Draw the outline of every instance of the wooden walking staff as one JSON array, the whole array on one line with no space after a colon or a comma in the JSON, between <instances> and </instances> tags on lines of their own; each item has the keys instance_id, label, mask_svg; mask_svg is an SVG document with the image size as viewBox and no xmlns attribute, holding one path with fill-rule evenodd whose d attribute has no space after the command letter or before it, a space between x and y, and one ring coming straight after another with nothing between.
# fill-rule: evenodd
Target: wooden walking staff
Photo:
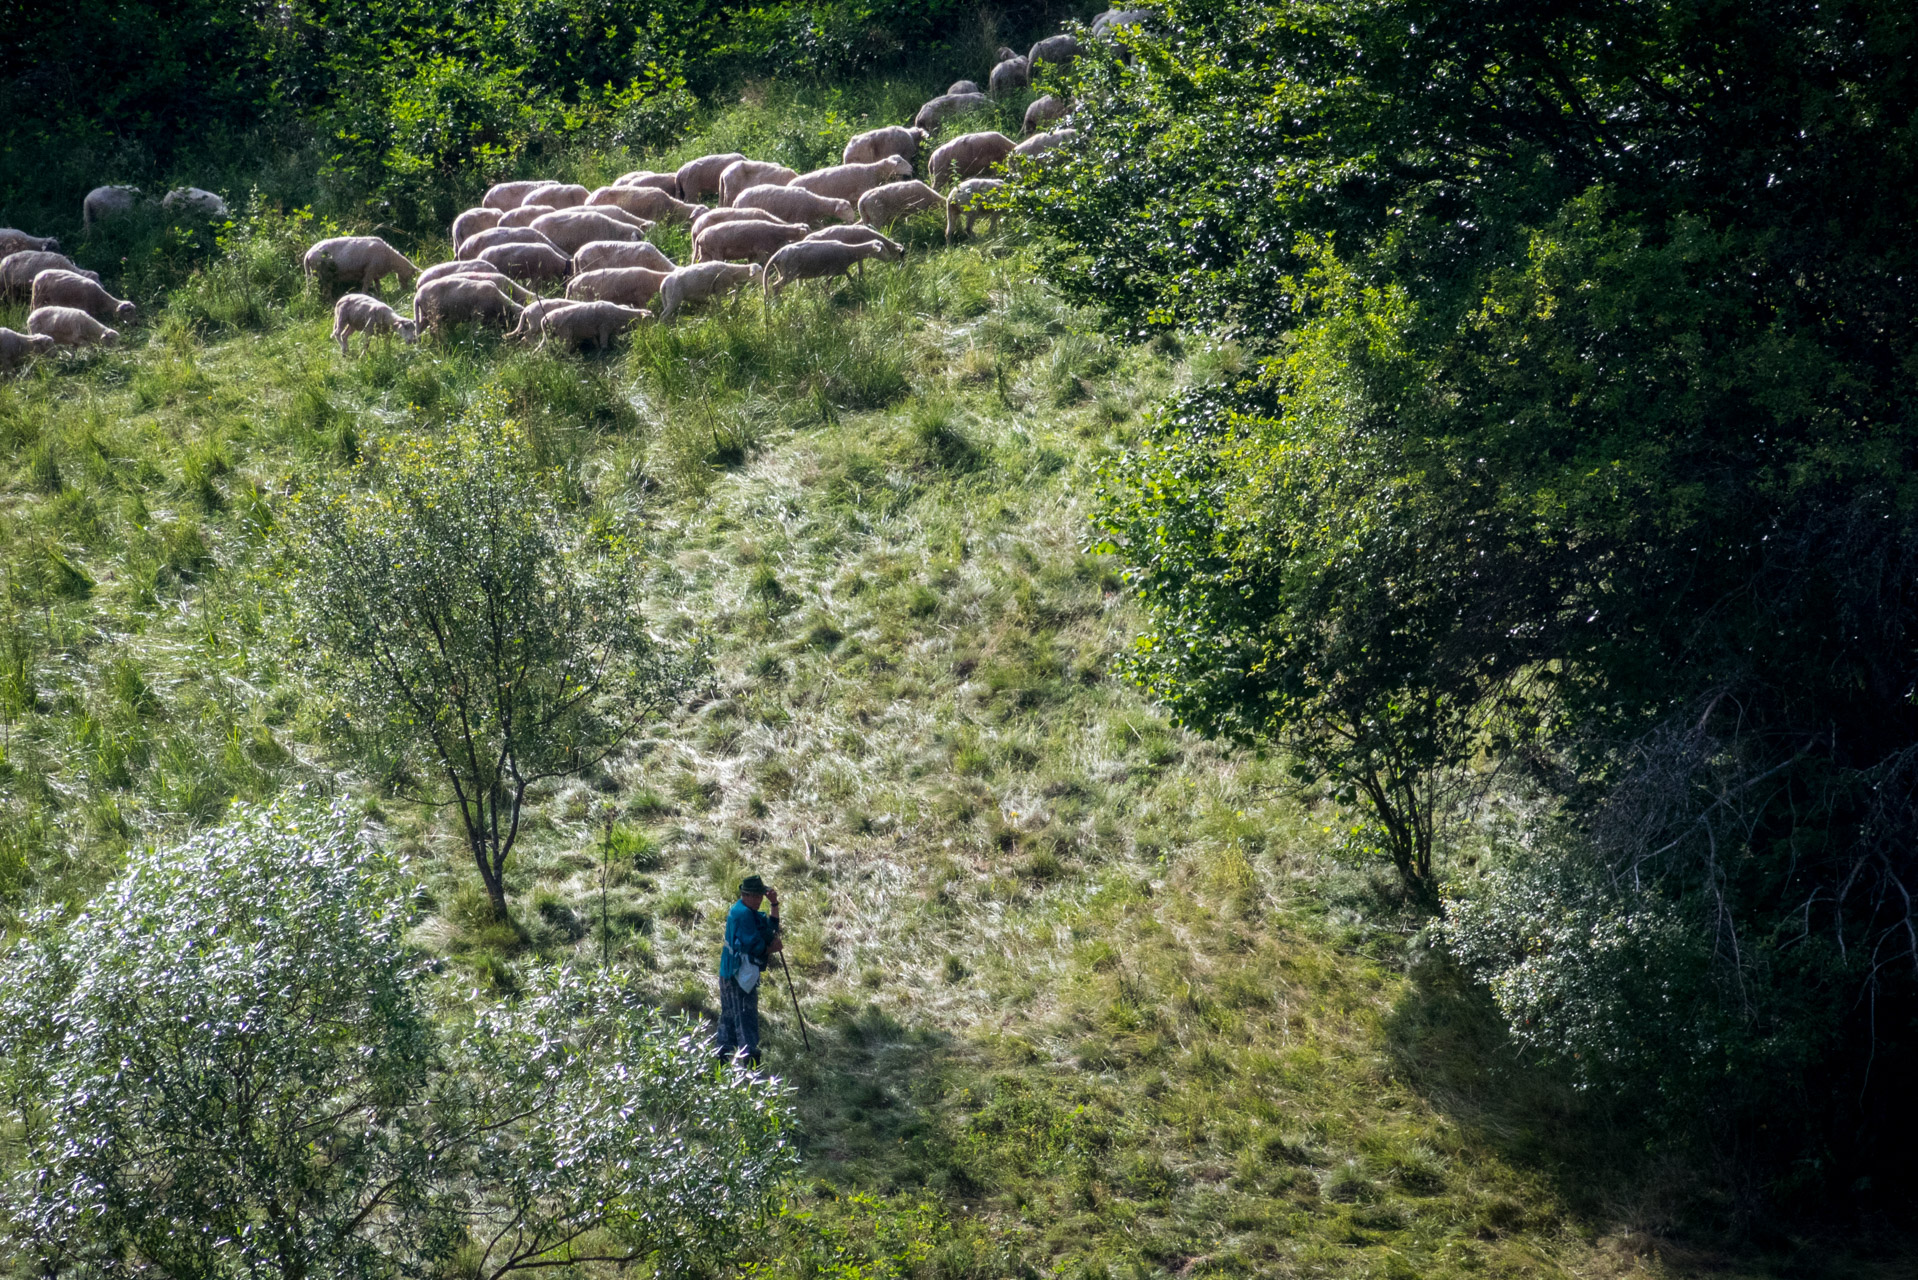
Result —
<instances>
[{"instance_id":1,"label":"wooden walking staff","mask_svg":"<svg viewBox=\"0 0 1918 1280\"><path fill-rule=\"evenodd\" d=\"M791 1000L802 1031L802 1038L809 1054L813 1052L803 1015L798 1004L789 969L784 959L783 952L777 952L787 983Z\"/></svg>"}]
</instances>

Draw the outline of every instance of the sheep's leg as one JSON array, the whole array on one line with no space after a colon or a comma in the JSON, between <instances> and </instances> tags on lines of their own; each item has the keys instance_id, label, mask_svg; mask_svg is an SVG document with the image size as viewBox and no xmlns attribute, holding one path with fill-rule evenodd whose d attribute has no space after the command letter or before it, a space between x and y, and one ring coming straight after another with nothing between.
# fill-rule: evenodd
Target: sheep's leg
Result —
<instances>
[{"instance_id":1,"label":"sheep's leg","mask_svg":"<svg viewBox=\"0 0 1918 1280\"><path fill-rule=\"evenodd\" d=\"M340 346L343 358L350 358L349 346L351 331L343 326L336 328L333 336Z\"/></svg>"}]
</instances>

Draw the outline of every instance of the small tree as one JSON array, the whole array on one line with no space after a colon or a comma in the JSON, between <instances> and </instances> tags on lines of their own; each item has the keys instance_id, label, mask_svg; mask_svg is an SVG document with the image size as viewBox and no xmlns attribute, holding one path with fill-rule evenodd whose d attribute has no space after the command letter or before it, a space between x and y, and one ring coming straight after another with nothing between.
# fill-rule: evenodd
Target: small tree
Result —
<instances>
[{"instance_id":1,"label":"small tree","mask_svg":"<svg viewBox=\"0 0 1918 1280\"><path fill-rule=\"evenodd\" d=\"M459 813L467 843L497 916L508 917L504 875L530 785L595 765L618 747L638 721L677 694L700 661L700 652L670 653L646 634L635 610L633 565L617 539L586 537L566 527L549 497L550 477L532 462L517 428L482 411L466 428L439 439L410 438L359 469L360 487L331 489L300 503L291 536L299 649L310 668L338 697L355 743L405 778L436 780Z\"/></svg>"}]
</instances>

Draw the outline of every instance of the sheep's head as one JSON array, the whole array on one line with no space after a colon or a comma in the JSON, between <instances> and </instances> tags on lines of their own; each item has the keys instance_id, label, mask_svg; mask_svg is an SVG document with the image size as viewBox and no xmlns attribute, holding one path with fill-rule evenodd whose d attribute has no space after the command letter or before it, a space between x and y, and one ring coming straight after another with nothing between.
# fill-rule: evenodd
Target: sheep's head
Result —
<instances>
[{"instance_id":1,"label":"sheep's head","mask_svg":"<svg viewBox=\"0 0 1918 1280\"><path fill-rule=\"evenodd\" d=\"M913 176L914 171L913 163L904 157L896 155L892 155L885 158L884 162L895 176L904 178Z\"/></svg>"},{"instance_id":2,"label":"sheep's head","mask_svg":"<svg viewBox=\"0 0 1918 1280\"><path fill-rule=\"evenodd\" d=\"M119 332L114 329L108 328L103 330L100 340L101 344L110 346L118 343L120 336Z\"/></svg>"},{"instance_id":3,"label":"sheep's head","mask_svg":"<svg viewBox=\"0 0 1918 1280\"><path fill-rule=\"evenodd\" d=\"M44 354L52 352L56 345L55 340L51 335L36 334L27 336L29 349L36 354Z\"/></svg>"},{"instance_id":4,"label":"sheep's head","mask_svg":"<svg viewBox=\"0 0 1918 1280\"><path fill-rule=\"evenodd\" d=\"M402 318L397 322L397 331L404 342L408 345L416 345L418 340L418 322L412 319Z\"/></svg>"},{"instance_id":5,"label":"sheep's head","mask_svg":"<svg viewBox=\"0 0 1918 1280\"><path fill-rule=\"evenodd\" d=\"M124 301L118 303L115 309L116 318L122 321L130 321L135 317L137 310L136 304L130 301Z\"/></svg>"}]
</instances>

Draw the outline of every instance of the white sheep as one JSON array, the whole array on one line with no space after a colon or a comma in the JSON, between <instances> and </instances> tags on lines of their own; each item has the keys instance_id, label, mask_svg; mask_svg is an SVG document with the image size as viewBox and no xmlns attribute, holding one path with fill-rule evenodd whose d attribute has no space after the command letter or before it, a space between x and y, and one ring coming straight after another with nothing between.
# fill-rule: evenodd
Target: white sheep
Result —
<instances>
[{"instance_id":1,"label":"white sheep","mask_svg":"<svg viewBox=\"0 0 1918 1280\"><path fill-rule=\"evenodd\" d=\"M807 242L829 241L846 244L857 244L876 240L883 249L879 256L888 261L902 261L906 251L905 245L888 237L871 227L861 224L827 227L814 232L805 238ZM863 260L856 269L863 277Z\"/></svg>"},{"instance_id":2,"label":"white sheep","mask_svg":"<svg viewBox=\"0 0 1918 1280\"><path fill-rule=\"evenodd\" d=\"M480 231L491 229L499 225L503 215L501 210L481 207L465 210L456 217L451 227L451 239L456 248L467 238Z\"/></svg>"},{"instance_id":3,"label":"white sheep","mask_svg":"<svg viewBox=\"0 0 1918 1280\"><path fill-rule=\"evenodd\" d=\"M161 200L162 208L169 212L183 212L190 215L207 219L225 218L230 215L227 203L216 193L195 187L183 187L171 190Z\"/></svg>"},{"instance_id":4,"label":"white sheep","mask_svg":"<svg viewBox=\"0 0 1918 1280\"><path fill-rule=\"evenodd\" d=\"M946 120L961 113L989 106L991 101L986 95L979 93L942 95L924 103L914 118L914 127L929 132L935 130Z\"/></svg>"},{"instance_id":5,"label":"white sheep","mask_svg":"<svg viewBox=\"0 0 1918 1280\"><path fill-rule=\"evenodd\" d=\"M34 278L43 270L62 270L74 272L98 283L100 278L97 273L80 269L75 263L64 255L54 251L29 249L11 253L0 259L0 294L9 299L29 293Z\"/></svg>"},{"instance_id":6,"label":"white sheep","mask_svg":"<svg viewBox=\"0 0 1918 1280\"><path fill-rule=\"evenodd\" d=\"M570 302L542 312L537 323L542 334L541 346L551 339L576 346L591 342L599 349L606 349L614 335L642 320L651 318L652 312L607 301Z\"/></svg>"},{"instance_id":7,"label":"white sheep","mask_svg":"<svg viewBox=\"0 0 1918 1280\"><path fill-rule=\"evenodd\" d=\"M1065 63L1079 56L1081 48L1077 38L1070 34L1059 34L1041 40L1033 45L1027 56L1030 64L1036 67L1041 62Z\"/></svg>"},{"instance_id":8,"label":"white sheep","mask_svg":"<svg viewBox=\"0 0 1918 1280\"><path fill-rule=\"evenodd\" d=\"M989 232L996 234L1002 211L984 199L1005 185L1003 180L990 178L972 178L960 183L953 189L947 202L946 241L951 243L961 215L964 220L964 233L969 236L978 217L989 217Z\"/></svg>"},{"instance_id":9,"label":"white sheep","mask_svg":"<svg viewBox=\"0 0 1918 1280\"><path fill-rule=\"evenodd\" d=\"M703 209L701 205L683 202L659 186L615 185L600 188L592 193L587 202L588 207L614 207L634 216L654 222L673 224L687 223Z\"/></svg>"},{"instance_id":10,"label":"white sheep","mask_svg":"<svg viewBox=\"0 0 1918 1280\"><path fill-rule=\"evenodd\" d=\"M735 198L734 207L763 209L788 222L804 223L811 227L823 226L832 221L853 222L857 216L855 206L847 200L830 198L789 186L763 184L745 190Z\"/></svg>"},{"instance_id":11,"label":"white sheep","mask_svg":"<svg viewBox=\"0 0 1918 1280\"><path fill-rule=\"evenodd\" d=\"M1090 31L1096 35L1127 26L1142 26L1154 16L1150 10L1138 9L1123 10L1113 9L1104 12L1095 17L1090 24Z\"/></svg>"},{"instance_id":12,"label":"white sheep","mask_svg":"<svg viewBox=\"0 0 1918 1280\"><path fill-rule=\"evenodd\" d=\"M517 207L524 203L528 193L543 186L550 185L550 180L536 179L504 182L492 185L482 198L482 206L506 211Z\"/></svg>"},{"instance_id":13,"label":"white sheep","mask_svg":"<svg viewBox=\"0 0 1918 1280\"><path fill-rule=\"evenodd\" d=\"M478 260L493 266L502 274L523 283L565 279L571 272L571 258L550 244L513 243L495 245L483 251Z\"/></svg>"},{"instance_id":14,"label":"white sheep","mask_svg":"<svg viewBox=\"0 0 1918 1280\"><path fill-rule=\"evenodd\" d=\"M574 271L579 273L612 268L642 267L667 273L677 266L657 246L649 242L593 241L584 246L574 254Z\"/></svg>"},{"instance_id":15,"label":"white sheep","mask_svg":"<svg viewBox=\"0 0 1918 1280\"><path fill-rule=\"evenodd\" d=\"M812 171L801 175L788 184L791 189L805 190L817 195L855 202L867 191L888 181L911 178L914 172L912 163L903 157L891 155L870 163L841 164Z\"/></svg>"},{"instance_id":16,"label":"white sheep","mask_svg":"<svg viewBox=\"0 0 1918 1280\"><path fill-rule=\"evenodd\" d=\"M560 209L584 204L590 193L583 185L559 182L551 182L535 188L527 193L522 200L523 204L548 204Z\"/></svg>"},{"instance_id":17,"label":"white sheep","mask_svg":"<svg viewBox=\"0 0 1918 1280\"><path fill-rule=\"evenodd\" d=\"M1028 86L1031 78L1031 65L1028 59L1021 55L1011 54L1011 50L1001 50L1011 56L1005 57L994 66L989 77L988 87L991 93L1000 94Z\"/></svg>"},{"instance_id":18,"label":"white sheep","mask_svg":"<svg viewBox=\"0 0 1918 1280\"><path fill-rule=\"evenodd\" d=\"M1072 108L1068 101L1048 93L1029 104L1024 115L1023 125L1024 133L1033 134L1042 125L1069 115Z\"/></svg>"},{"instance_id":19,"label":"white sheep","mask_svg":"<svg viewBox=\"0 0 1918 1280\"><path fill-rule=\"evenodd\" d=\"M505 335L508 339L526 339L539 332L544 315L559 308L574 304L562 297L539 297L527 304L520 313L515 324Z\"/></svg>"},{"instance_id":20,"label":"white sheep","mask_svg":"<svg viewBox=\"0 0 1918 1280\"><path fill-rule=\"evenodd\" d=\"M76 272L60 269L51 269L37 273L32 283L30 306L34 308L61 306L82 310L102 321L128 322L133 319L138 309L133 302L117 299L101 286L98 281Z\"/></svg>"},{"instance_id":21,"label":"white sheep","mask_svg":"<svg viewBox=\"0 0 1918 1280\"><path fill-rule=\"evenodd\" d=\"M1014 149L1014 154L1035 159L1078 136L1076 129L1065 127L1057 130L1037 134L1019 143Z\"/></svg>"},{"instance_id":22,"label":"white sheep","mask_svg":"<svg viewBox=\"0 0 1918 1280\"><path fill-rule=\"evenodd\" d=\"M705 262L694 265L678 268L662 283L658 297L661 304L658 314L659 321L669 321L684 305L729 294L736 298L738 291L760 276L762 269L758 264L738 265L722 262Z\"/></svg>"},{"instance_id":23,"label":"white sheep","mask_svg":"<svg viewBox=\"0 0 1918 1280\"><path fill-rule=\"evenodd\" d=\"M853 243L819 240L809 240L785 246L769 259L763 275L763 302L768 309L779 290L793 280L827 278L848 274L852 267L868 258L884 258L893 256L888 246L894 242L871 239Z\"/></svg>"},{"instance_id":24,"label":"white sheep","mask_svg":"<svg viewBox=\"0 0 1918 1280\"><path fill-rule=\"evenodd\" d=\"M90 231L95 223L132 213L139 205L142 194L137 187L125 185L111 185L94 188L83 198L83 227Z\"/></svg>"},{"instance_id":25,"label":"white sheep","mask_svg":"<svg viewBox=\"0 0 1918 1280\"><path fill-rule=\"evenodd\" d=\"M920 146L928 137L926 130L899 126L888 126L857 134L848 141L842 153L842 163L848 164L873 162L895 154L911 163L916 158Z\"/></svg>"},{"instance_id":26,"label":"white sheep","mask_svg":"<svg viewBox=\"0 0 1918 1280\"><path fill-rule=\"evenodd\" d=\"M977 83L968 79L963 79L953 83L946 91L947 95L975 95L981 92L980 88Z\"/></svg>"},{"instance_id":27,"label":"white sheep","mask_svg":"<svg viewBox=\"0 0 1918 1280\"><path fill-rule=\"evenodd\" d=\"M31 311L27 320L29 334L51 338L56 345L70 347L116 344L120 335L116 330L107 327L80 309L61 306L46 306Z\"/></svg>"},{"instance_id":28,"label":"white sheep","mask_svg":"<svg viewBox=\"0 0 1918 1280\"><path fill-rule=\"evenodd\" d=\"M653 300L664 280L671 274L671 270L657 270L645 267L617 267L577 272L567 284L566 298L577 301L607 301L633 307L643 307Z\"/></svg>"},{"instance_id":29,"label":"white sheep","mask_svg":"<svg viewBox=\"0 0 1918 1280\"><path fill-rule=\"evenodd\" d=\"M466 322L499 323L504 327L519 317L522 307L489 280L460 276L448 276L423 284L415 291L414 312L418 324L437 336L442 334L447 325ZM528 246L502 246L502 248L524 248Z\"/></svg>"},{"instance_id":30,"label":"white sheep","mask_svg":"<svg viewBox=\"0 0 1918 1280\"><path fill-rule=\"evenodd\" d=\"M51 237L36 237L12 228L0 228L0 259L18 252L29 251L57 252L59 248L58 239Z\"/></svg>"},{"instance_id":31,"label":"white sheep","mask_svg":"<svg viewBox=\"0 0 1918 1280\"><path fill-rule=\"evenodd\" d=\"M477 232L459 244L455 257L464 260L478 260L485 251L493 247L511 244L531 244L544 245L557 251L558 247L542 232L530 227L507 227L501 226Z\"/></svg>"},{"instance_id":32,"label":"white sheep","mask_svg":"<svg viewBox=\"0 0 1918 1280\"><path fill-rule=\"evenodd\" d=\"M687 201L699 201L706 195L719 192L722 173L731 165L747 158L741 152L706 155L687 162L677 170L678 197Z\"/></svg>"},{"instance_id":33,"label":"white sheep","mask_svg":"<svg viewBox=\"0 0 1918 1280\"><path fill-rule=\"evenodd\" d=\"M1017 146L1012 139L994 131L982 131L957 138L936 149L928 163L928 178L935 188L951 180L980 176L1001 165Z\"/></svg>"},{"instance_id":34,"label":"white sheep","mask_svg":"<svg viewBox=\"0 0 1918 1280\"><path fill-rule=\"evenodd\" d=\"M627 173L616 179L614 185L618 186L650 188L660 190L677 198L680 191L677 172L662 172L642 170Z\"/></svg>"},{"instance_id":35,"label":"white sheep","mask_svg":"<svg viewBox=\"0 0 1918 1280\"><path fill-rule=\"evenodd\" d=\"M361 293L347 293L336 302L332 338L339 343L343 357L349 356L350 339L353 334L362 332L367 335L361 351L369 349L375 334L382 335L389 343L396 332L407 345L417 344L418 326L414 319L402 317L391 307L377 298Z\"/></svg>"},{"instance_id":36,"label":"white sheep","mask_svg":"<svg viewBox=\"0 0 1918 1280\"><path fill-rule=\"evenodd\" d=\"M557 211L557 205L524 203L513 209L505 211L499 221L498 226L510 228L527 228L541 216Z\"/></svg>"},{"instance_id":37,"label":"white sheep","mask_svg":"<svg viewBox=\"0 0 1918 1280\"><path fill-rule=\"evenodd\" d=\"M764 209L720 206L707 210L695 219L691 227L691 236L695 240L707 227L733 221L764 221L771 222L782 221Z\"/></svg>"},{"instance_id":38,"label":"white sheep","mask_svg":"<svg viewBox=\"0 0 1918 1280\"><path fill-rule=\"evenodd\" d=\"M944 197L923 182L912 180L878 187L862 196L858 205L860 221L871 227L884 229L900 218L921 210L945 207Z\"/></svg>"},{"instance_id":39,"label":"white sheep","mask_svg":"<svg viewBox=\"0 0 1918 1280\"><path fill-rule=\"evenodd\" d=\"M0 327L0 369L12 369L26 362L31 356L51 354L56 344L50 336L35 334L23 334L8 328Z\"/></svg>"},{"instance_id":40,"label":"white sheep","mask_svg":"<svg viewBox=\"0 0 1918 1280\"><path fill-rule=\"evenodd\" d=\"M729 165L721 174L720 185L721 204L731 206L740 192L757 185L784 185L797 176L796 172L784 166L762 161L740 160Z\"/></svg>"},{"instance_id":41,"label":"white sheep","mask_svg":"<svg viewBox=\"0 0 1918 1280\"><path fill-rule=\"evenodd\" d=\"M372 293L384 277L394 274L402 286L410 285L419 273L419 268L402 253L381 238L374 236L347 236L324 239L310 247L303 259L304 272L309 280L319 279L323 286L330 287L342 281L356 281L363 292Z\"/></svg>"},{"instance_id":42,"label":"white sheep","mask_svg":"<svg viewBox=\"0 0 1918 1280\"><path fill-rule=\"evenodd\" d=\"M516 301L523 304L532 301L537 295L503 274L496 267L484 262L455 260L425 268L416 282L416 289L434 280L456 277L486 279Z\"/></svg>"},{"instance_id":43,"label":"white sheep","mask_svg":"<svg viewBox=\"0 0 1918 1280\"><path fill-rule=\"evenodd\" d=\"M755 262L763 262L780 247L805 237L810 229L807 225L782 222L736 221L709 226L693 243L693 263L744 259Z\"/></svg>"},{"instance_id":44,"label":"white sheep","mask_svg":"<svg viewBox=\"0 0 1918 1280\"><path fill-rule=\"evenodd\" d=\"M605 240L637 241L644 238L647 228L634 220L598 209L574 207L560 209L536 219L531 228L543 234L562 251L571 254L588 243Z\"/></svg>"}]
</instances>

